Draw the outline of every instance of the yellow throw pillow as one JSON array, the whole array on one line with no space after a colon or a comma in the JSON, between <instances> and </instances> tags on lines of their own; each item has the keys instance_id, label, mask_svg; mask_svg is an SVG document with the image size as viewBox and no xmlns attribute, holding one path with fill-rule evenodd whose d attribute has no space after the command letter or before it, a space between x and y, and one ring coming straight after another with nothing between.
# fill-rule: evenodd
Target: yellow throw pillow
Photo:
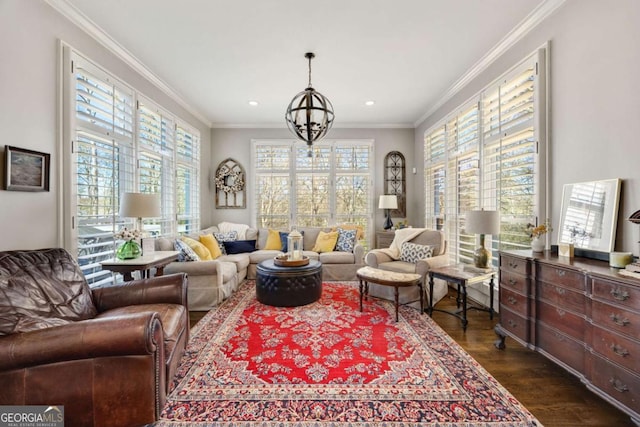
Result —
<instances>
[{"instance_id":1,"label":"yellow throw pillow","mask_svg":"<svg viewBox=\"0 0 640 427\"><path fill-rule=\"evenodd\" d=\"M199 236L200 243L202 243L209 251L212 259L216 259L222 255L222 253L218 243L213 234L208 234Z\"/></svg>"},{"instance_id":2,"label":"yellow throw pillow","mask_svg":"<svg viewBox=\"0 0 640 427\"><path fill-rule=\"evenodd\" d=\"M268 229L268 235L266 243L264 248L262 249L269 250L281 250L282 248L282 244L279 231L270 229Z\"/></svg>"},{"instance_id":3,"label":"yellow throw pillow","mask_svg":"<svg viewBox=\"0 0 640 427\"><path fill-rule=\"evenodd\" d=\"M337 231L327 232L320 231L316 240L315 245L312 249L312 251L319 252L329 252L334 251L338 238L339 234Z\"/></svg>"},{"instance_id":4,"label":"yellow throw pillow","mask_svg":"<svg viewBox=\"0 0 640 427\"><path fill-rule=\"evenodd\" d=\"M199 256L200 260L212 260L212 256L208 248L200 242L188 237L183 237L180 238L184 242Z\"/></svg>"}]
</instances>

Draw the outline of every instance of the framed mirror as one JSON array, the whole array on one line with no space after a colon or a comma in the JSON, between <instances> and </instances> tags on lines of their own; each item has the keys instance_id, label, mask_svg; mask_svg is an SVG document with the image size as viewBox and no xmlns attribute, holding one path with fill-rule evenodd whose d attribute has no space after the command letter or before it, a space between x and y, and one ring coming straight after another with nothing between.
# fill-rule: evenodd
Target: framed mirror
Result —
<instances>
[{"instance_id":1,"label":"framed mirror","mask_svg":"<svg viewBox=\"0 0 640 427\"><path fill-rule=\"evenodd\" d=\"M603 252L610 252L614 249L618 212L619 198L621 183L620 179L605 180L577 183L564 185L560 221L558 229L558 243L574 243L574 248Z\"/></svg>"}]
</instances>

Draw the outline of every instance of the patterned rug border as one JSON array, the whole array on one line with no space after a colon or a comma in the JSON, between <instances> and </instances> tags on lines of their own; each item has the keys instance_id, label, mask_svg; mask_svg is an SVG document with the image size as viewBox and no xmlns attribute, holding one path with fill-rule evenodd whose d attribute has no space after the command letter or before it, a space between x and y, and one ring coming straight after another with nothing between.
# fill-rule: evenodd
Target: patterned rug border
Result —
<instances>
[{"instance_id":1,"label":"patterned rug border","mask_svg":"<svg viewBox=\"0 0 640 427\"><path fill-rule=\"evenodd\" d=\"M517 427L542 426L532 414L507 390L436 323L427 314L421 315L416 309L409 307L400 307L400 322L424 322L426 330L433 330L434 334L462 364L476 371L483 381L490 385L494 398L507 403L516 421L467 421L441 422L435 419L422 422L394 421L335 421L311 419L307 420L251 421L232 420L218 421L185 421L162 419L153 425L160 427L214 426L225 427L382 427L386 426L401 427L418 426L467 427ZM255 298L254 281L244 281L233 295L217 307L206 314L192 329L188 350L182 360L173 385L177 386L189 372L194 363L198 360L199 352L218 336L228 334L228 329L234 327L233 322L227 321L235 311L247 308L241 303L244 298ZM203 403L199 400L181 400L174 390L168 397L163 416L171 405L174 412L203 405L216 399L207 400ZM289 405L311 408L318 399L289 399ZM394 307L392 302L373 298L371 302L381 306L390 316L394 316ZM337 281L325 281L325 283L357 288L357 282ZM259 401L248 400L233 402L238 405L258 404ZM432 403L437 401L432 394L427 400ZM359 394L358 399L342 399L356 401L366 397ZM427 342L428 338L420 336L420 340ZM215 331L215 336L204 333ZM406 402L417 401L413 395L412 399ZM340 399L329 398L328 402ZM386 400L378 400L379 403Z\"/></svg>"}]
</instances>

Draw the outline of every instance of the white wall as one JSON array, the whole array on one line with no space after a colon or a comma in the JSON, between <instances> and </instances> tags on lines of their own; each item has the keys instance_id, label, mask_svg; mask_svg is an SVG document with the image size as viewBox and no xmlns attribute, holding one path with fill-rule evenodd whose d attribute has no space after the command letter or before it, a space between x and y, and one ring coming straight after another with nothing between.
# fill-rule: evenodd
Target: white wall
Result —
<instances>
[{"instance_id":1,"label":"white wall","mask_svg":"<svg viewBox=\"0 0 640 427\"><path fill-rule=\"evenodd\" d=\"M44 248L62 245L62 236L59 229L61 210L60 162L58 132L58 107L59 69L58 39L63 40L123 80L200 130L202 143L203 170L207 171L210 155L210 129L199 121L79 29L41 0L0 0L0 50L3 56L0 63L0 147L10 145L51 153L51 183L49 192L17 192L0 190L0 250ZM206 174L203 178L203 223L209 224L211 220L212 197L207 185ZM3 163L0 169L4 178Z\"/></svg>"},{"instance_id":2,"label":"white wall","mask_svg":"<svg viewBox=\"0 0 640 427\"><path fill-rule=\"evenodd\" d=\"M414 165L412 153L414 133L413 129L348 129L332 128L326 138L330 139L374 139L374 152L375 156L374 169L374 184L375 212L374 225L376 229L381 229L384 221L384 213L377 208L378 195L382 194L383 182L383 165L384 157L388 152L396 150L402 152L407 162L407 194L414 195L420 191L417 187L411 169ZM251 164L251 139L281 139L292 140L292 135L287 128L282 129L213 129L211 134L212 150L210 177L214 175L218 164L227 157L231 157L242 165L247 173L248 192L250 196L253 190ZM220 209L214 210L213 217L214 224L224 221L238 222L250 224L254 224L255 220L251 217L250 199L246 209ZM407 201L407 212L415 212L416 197L410 197ZM410 224L415 224L424 220L409 213L408 218Z\"/></svg>"},{"instance_id":3,"label":"white wall","mask_svg":"<svg viewBox=\"0 0 640 427\"><path fill-rule=\"evenodd\" d=\"M550 217L556 229L559 222L563 184L570 183L615 178L623 179L616 245L616 250L632 251L638 256L639 228L626 219L640 207L640 169L637 164L640 157L640 96L637 87L637 76L640 66L640 2L636 0L568 0L558 10L501 57L452 99L418 126L415 133L415 157L423 161L423 132L505 71L550 40L550 137L549 144L550 166ZM553 244L558 240L555 230L552 237ZM420 201L419 211L424 209L424 200Z\"/></svg>"}]
</instances>

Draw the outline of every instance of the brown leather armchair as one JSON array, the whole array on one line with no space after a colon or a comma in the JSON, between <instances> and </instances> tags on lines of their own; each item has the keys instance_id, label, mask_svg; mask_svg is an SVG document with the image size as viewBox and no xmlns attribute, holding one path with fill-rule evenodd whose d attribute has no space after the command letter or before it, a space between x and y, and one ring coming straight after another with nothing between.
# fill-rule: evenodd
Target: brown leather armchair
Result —
<instances>
[{"instance_id":1,"label":"brown leather armchair","mask_svg":"<svg viewBox=\"0 0 640 427\"><path fill-rule=\"evenodd\" d=\"M150 423L158 418L188 340L189 330L186 274L176 274L129 282L90 290L77 263L63 248L42 250L0 252L0 405L63 405L66 426L132 426Z\"/></svg>"}]
</instances>

